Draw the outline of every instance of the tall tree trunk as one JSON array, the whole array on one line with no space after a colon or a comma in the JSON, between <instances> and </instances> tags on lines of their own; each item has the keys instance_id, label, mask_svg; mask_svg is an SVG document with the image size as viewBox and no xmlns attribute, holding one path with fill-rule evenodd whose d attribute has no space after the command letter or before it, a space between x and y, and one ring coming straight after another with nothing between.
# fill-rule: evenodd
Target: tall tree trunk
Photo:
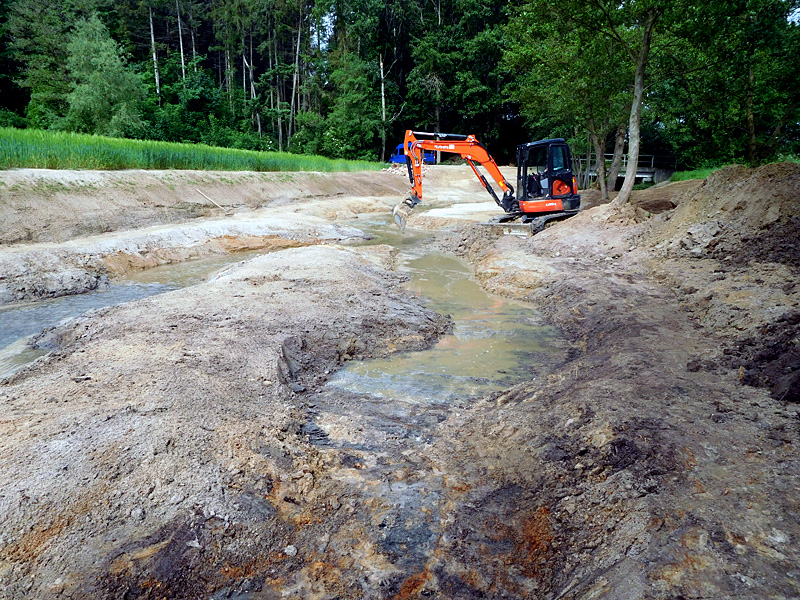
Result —
<instances>
[{"instance_id":1,"label":"tall tree trunk","mask_svg":"<svg viewBox=\"0 0 800 600\"><path fill-rule=\"evenodd\" d=\"M597 180L600 186L601 196L602 201L608 201L608 190L606 185L605 162L605 134L597 131L596 125L594 118L590 118L588 123L590 132L590 136L594 149L596 157L596 168Z\"/></svg>"},{"instance_id":2,"label":"tall tree trunk","mask_svg":"<svg viewBox=\"0 0 800 600\"><path fill-rule=\"evenodd\" d=\"M230 50L226 43L225 54L225 77L224 81L229 103L229 108L233 117L235 117L235 108L233 102L233 92L231 84L231 80L233 72L230 56Z\"/></svg>"},{"instance_id":3,"label":"tall tree trunk","mask_svg":"<svg viewBox=\"0 0 800 600\"><path fill-rule=\"evenodd\" d=\"M273 39L275 51L276 81L277 111L279 152L283 150L283 137L282 118L281 95L281 83L280 78L277 72L279 61L277 38L275 34L275 30L273 27Z\"/></svg>"},{"instance_id":4,"label":"tall tree trunk","mask_svg":"<svg viewBox=\"0 0 800 600\"><path fill-rule=\"evenodd\" d=\"M588 144L587 144L586 167L584 183L584 189L589 189L591 185L591 173L590 175L591 167L591 158L592 152L591 135L587 140Z\"/></svg>"},{"instance_id":5,"label":"tall tree trunk","mask_svg":"<svg viewBox=\"0 0 800 600\"><path fill-rule=\"evenodd\" d=\"M197 61L196 40L195 27L190 24L190 30L192 47L193 69L196 74L197 71Z\"/></svg>"},{"instance_id":6,"label":"tall tree trunk","mask_svg":"<svg viewBox=\"0 0 800 600\"><path fill-rule=\"evenodd\" d=\"M179 0L176 0L176 9L177 19L179 38L179 44L181 59L181 67L183 83L185 88L186 74L184 51L181 22Z\"/></svg>"},{"instance_id":7,"label":"tall tree trunk","mask_svg":"<svg viewBox=\"0 0 800 600\"><path fill-rule=\"evenodd\" d=\"M273 67L273 56L271 40L268 39L268 61L270 72L272 71ZM270 115L274 115L275 104L274 99L275 91L271 85L270 88ZM275 129L275 121L273 119L272 124L273 132Z\"/></svg>"},{"instance_id":8,"label":"tall tree trunk","mask_svg":"<svg viewBox=\"0 0 800 600\"><path fill-rule=\"evenodd\" d=\"M290 143L292 135L293 123L295 112L295 99L299 82L300 45L301 43L302 17L302 10L301 8L300 21L298 22L297 39L295 55L295 67L293 77L292 93L287 138L287 143Z\"/></svg>"},{"instance_id":9,"label":"tall tree trunk","mask_svg":"<svg viewBox=\"0 0 800 600\"><path fill-rule=\"evenodd\" d=\"M149 18L151 41L151 45L154 70L154 76L158 101L160 106L161 100L160 79L159 74L157 54L155 42L152 9L149 5Z\"/></svg>"},{"instance_id":10,"label":"tall tree trunk","mask_svg":"<svg viewBox=\"0 0 800 600\"><path fill-rule=\"evenodd\" d=\"M636 65L632 105L629 123L629 146L625 180L619 194L614 201L614 205L621 206L628 203L634 186L637 171L641 137L640 133L641 111L644 89L644 79L651 46L653 31L659 15L655 10L651 9L648 13L644 23L641 46L636 61Z\"/></svg>"},{"instance_id":11,"label":"tall tree trunk","mask_svg":"<svg viewBox=\"0 0 800 600\"><path fill-rule=\"evenodd\" d=\"M607 179L607 189L614 192L616 189L616 185L624 154L625 136L626 138L627 129L625 125L620 125L616 131L614 152Z\"/></svg>"},{"instance_id":12,"label":"tall tree trunk","mask_svg":"<svg viewBox=\"0 0 800 600\"><path fill-rule=\"evenodd\" d=\"M756 139L754 113L754 87L755 79L752 56L751 55L748 67L748 75L746 97L746 116L748 136L748 159L751 165L755 165L757 148L756 145Z\"/></svg>"},{"instance_id":13,"label":"tall tree trunk","mask_svg":"<svg viewBox=\"0 0 800 600\"><path fill-rule=\"evenodd\" d=\"M381 128L381 141L380 162L383 163L385 159L386 141L386 137L387 133L386 128L387 124L386 119L385 80L384 67L382 53L379 56L380 75L381 87L381 117L382 121Z\"/></svg>"},{"instance_id":14,"label":"tall tree trunk","mask_svg":"<svg viewBox=\"0 0 800 600\"><path fill-rule=\"evenodd\" d=\"M435 126L434 133L441 133L440 122L440 116L441 112L440 107L440 96L437 92L437 95L435 109ZM441 152L437 150L435 157L436 157L435 162L438 165L441 161ZM424 150L423 152L423 163L424 161Z\"/></svg>"},{"instance_id":15,"label":"tall tree trunk","mask_svg":"<svg viewBox=\"0 0 800 600\"><path fill-rule=\"evenodd\" d=\"M256 102L257 96L254 84L253 48L253 43L252 30L250 33L250 56L249 67L251 100L253 101L253 107L258 135L262 138L262 129L260 116L260 112L256 106Z\"/></svg>"}]
</instances>

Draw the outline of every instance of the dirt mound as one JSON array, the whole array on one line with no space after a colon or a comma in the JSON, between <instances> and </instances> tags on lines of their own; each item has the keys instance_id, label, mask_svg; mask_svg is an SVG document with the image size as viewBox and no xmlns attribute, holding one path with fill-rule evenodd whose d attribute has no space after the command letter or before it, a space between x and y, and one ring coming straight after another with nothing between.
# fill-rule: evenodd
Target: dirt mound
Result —
<instances>
[{"instance_id":1,"label":"dirt mound","mask_svg":"<svg viewBox=\"0 0 800 600\"><path fill-rule=\"evenodd\" d=\"M768 386L776 398L792 399L795 395L786 391L796 386L798 370L797 327L792 324L800 308L800 245L798 235L800 220L800 164L776 163L753 169L741 166L728 167L712 174L699 188L680 197L677 209L656 217L649 232L641 236L640 242L652 246L658 259L651 266L682 296L684 306L707 328L723 338L722 355L699 357L695 363L698 368L713 369L716 363L741 369L741 383Z\"/></svg>"},{"instance_id":2,"label":"dirt mound","mask_svg":"<svg viewBox=\"0 0 800 600\"><path fill-rule=\"evenodd\" d=\"M655 230L654 240L666 241L672 254L733 260L726 256L736 256L736 262L745 264L751 261L765 262L766 254L779 259L789 259L796 247L797 235L788 224L790 220L800 214L800 165L791 163L775 163L756 169L739 166L726 167L710 175L700 187L679 199L679 204L667 223Z\"/></svg>"},{"instance_id":3,"label":"dirt mound","mask_svg":"<svg viewBox=\"0 0 800 600\"><path fill-rule=\"evenodd\" d=\"M404 180L389 173L377 172L332 173L298 172L265 173L249 172L169 171L68 171L21 169L0 172L0 244L40 242L60 242L78 237L147 226L183 222L201 217L220 216L227 212L248 210L269 206L302 204L308 201L352 195L363 198L388 197L388 207L407 190Z\"/></svg>"},{"instance_id":4,"label":"dirt mound","mask_svg":"<svg viewBox=\"0 0 800 600\"><path fill-rule=\"evenodd\" d=\"M634 190L631 196L630 204L651 214L657 214L674 209L677 205L678 199L681 195L694 190L702 184L703 180L688 180L676 182L666 182L641 190ZM603 204L599 189L580 190L581 198L581 208L588 209ZM617 197L617 192L609 192L609 202Z\"/></svg>"},{"instance_id":5,"label":"dirt mound","mask_svg":"<svg viewBox=\"0 0 800 600\"><path fill-rule=\"evenodd\" d=\"M425 308L398 288L398 278L370 265L386 255L381 248L358 251L328 246L287 250L232 266L208 283L98 312L43 335L38 342L54 348L51 355L0 384L0 515L0 596L11 598L90 598L151 597L194 598L271 587L282 589L328 573L326 597L358 597L356 589L373 598L387 562L363 533L380 520L378 509L364 506L355 476L326 477L330 464L307 442L301 428L305 420L303 391L319 384L345 360L423 348L448 329L448 319Z\"/></svg>"}]
</instances>

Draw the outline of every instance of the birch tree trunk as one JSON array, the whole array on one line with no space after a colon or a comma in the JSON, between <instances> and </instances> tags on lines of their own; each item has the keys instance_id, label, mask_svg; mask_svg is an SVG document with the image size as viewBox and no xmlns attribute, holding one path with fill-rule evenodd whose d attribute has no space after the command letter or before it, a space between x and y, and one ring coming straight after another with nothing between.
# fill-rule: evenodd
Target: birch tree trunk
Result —
<instances>
[{"instance_id":1,"label":"birch tree trunk","mask_svg":"<svg viewBox=\"0 0 800 600\"><path fill-rule=\"evenodd\" d=\"M385 159L386 141L386 111L385 88L385 79L383 58L381 53L379 56L381 91L381 117L382 121L381 132L381 143L380 162L383 163Z\"/></svg>"},{"instance_id":2,"label":"birch tree trunk","mask_svg":"<svg viewBox=\"0 0 800 600\"><path fill-rule=\"evenodd\" d=\"M161 103L160 82L156 47L155 43L153 19L152 11L152 7L149 5L149 18L151 41L151 45L153 61L155 85L159 104Z\"/></svg>"},{"instance_id":3,"label":"birch tree trunk","mask_svg":"<svg viewBox=\"0 0 800 600\"><path fill-rule=\"evenodd\" d=\"M181 67L183 83L185 88L186 75L185 62L183 40L182 35L182 31L180 11L179 0L176 0L176 7L177 19L179 38L179 44L181 59Z\"/></svg>"},{"instance_id":4,"label":"birch tree trunk","mask_svg":"<svg viewBox=\"0 0 800 600\"><path fill-rule=\"evenodd\" d=\"M620 192L614 201L615 205L622 206L628 203L634 186L637 171L641 137L640 133L641 111L644 89L644 83L645 73L651 46L653 32L658 18L658 13L654 10L650 10L644 22L641 46L636 61L633 98L629 123L629 142L628 157L625 180Z\"/></svg>"},{"instance_id":5,"label":"birch tree trunk","mask_svg":"<svg viewBox=\"0 0 800 600\"><path fill-rule=\"evenodd\" d=\"M298 23L297 38L295 58L295 66L293 78L292 92L291 101L289 122L288 126L287 143L290 142L292 135L293 122L295 110L295 98L299 81L300 44L301 43L302 13L301 11L300 20Z\"/></svg>"},{"instance_id":6,"label":"birch tree trunk","mask_svg":"<svg viewBox=\"0 0 800 600\"><path fill-rule=\"evenodd\" d=\"M190 27L191 40L192 46L193 67L195 74L197 71L197 63L196 61L197 57L196 46L195 31L194 27Z\"/></svg>"},{"instance_id":7,"label":"birch tree trunk","mask_svg":"<svg viewBox=\"0 0 800 600\"><path fill-rule=\"evenodd\" d=\"M273 58L272 45L268 39L268 61L270 72L273 68ZM270 115L274 115L275 104L274 99L274 89L270 85ZM275 122L273 119L272 124L273 132L274 128Z\"/></svg>"},{"instance_id":8,"label":"birch tree trunk","mask_svg":"<svg viewBox=\"0 0 800 600\"><path fill-rule=\"evenodd\" d=\"M250 33L250 56L249 67L251 100L253 101L255 118L257 130L259 137L262 137L262 129L260 116L260 112L256 106L256 102L257 96L254 84L253 48L253 44L252 31Z\"/></svg>"},{"instance_id":9,"label":"birch tree trunk","mask_svg":"<svg viewBox=\"0 0 800 600\"><path fill-rule=\"evenodd\" d=\"M279 62L277 39L274 27L273 30L273 39L275 51L276 83L277 109L278 131L279 152L283 150L283 136L281 106L281 93L280 78L277 72L277 69Z\"/></svg>"},{"instance_id":10,"label":"birch tree trunk","mask_svg":"<svg viewBox=\"0 0 800 600\"><path fill-rule=\"evenodd\" d=\"M232 116L235 116L235 108L233 102L233 97L231 83L232 69L232 65L230 57L230 50L226 44L225 53L225 74L224 83L229 102L229 106Z\"/></svg>"}]
</instances>

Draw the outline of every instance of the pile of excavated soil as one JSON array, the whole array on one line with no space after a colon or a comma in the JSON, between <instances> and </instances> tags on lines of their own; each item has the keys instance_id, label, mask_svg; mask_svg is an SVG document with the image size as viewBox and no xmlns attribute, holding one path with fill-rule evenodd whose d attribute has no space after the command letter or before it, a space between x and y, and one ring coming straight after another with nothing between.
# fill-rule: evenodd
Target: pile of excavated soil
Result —
<instances>
[{"instance_id":1,"label":"pile of excavated soil","mask_svg":"<svg viewBox=\"0 0 800 600\"><path fill-rule=\"evenodd\" d=\"M768 387L777 398L800 402L800 217L800 164L780 163L753 169L739 166L729 167L714 173L695 192L683 196L678 206L668 219L654 224L641 241L654 247L658 261L653 267L683 296L684 304L700 322L725 340L721 355L698 357L695 368L712 368L716 362L741 370L742 383Z\"/></svg>"},{"instance_id":2,"label":"pile of excavated soil","mask_svg":"<svg viewBox=\"0 0 800 600\"><path fill-rule=\"evenodd\" d=\"M693 191L702 184L702 180L687 180L676 182L664 182L642 190L636 190L632 193L630 204L642 209L651 214L656 214L674 209L679 202L682 195ZM582 208L587 209L604 204L599 189L580 190ZM616 198L618 192L609 192L609 201Z\"/></svg>"}]
</instances>

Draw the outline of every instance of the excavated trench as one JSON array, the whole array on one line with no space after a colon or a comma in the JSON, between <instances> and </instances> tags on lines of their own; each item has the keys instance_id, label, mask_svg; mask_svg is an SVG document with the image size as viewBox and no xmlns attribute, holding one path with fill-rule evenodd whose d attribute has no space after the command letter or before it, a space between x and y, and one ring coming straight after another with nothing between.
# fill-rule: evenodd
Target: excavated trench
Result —
<instances>
[{"instance_id":1,"label":"excavated trench","mask_svg":"<svg viewBox=\"0 0 800 600\"><path fill-rule=\"evenodd\" d=\"M370 237L356 246L389 245L397 251L398 270L410 278L405 287L415 295L426 299L434 311L453 316L455 331L441 340L431 349L411 354L395 354L388 358L353 362L331 377L330 386L346 391L397 400L407 398L424 403L476 397L505 389L523 377L532 377L541 361L551 362L560 351L555 330L541 325L530 305L488 294L475 282L466 261L433 249L433 234L421 232L400 233L383 218L350 222L351 226L361 228ZM33 340L41 332L91 311L197 284L227 266L263 254L256 250L203 257L130 272L93 292L0 307L0 378L7 377L48 351Z\"/></svg>"},{"instance_id":2,"label":"excavated trench","mask_svg":"<svg viewBox=\"0 0 800 600\"><path fill-rule=\"evenodd\" d=\"M478 483L452 473L443 473L429 453L441 434L440 425L479 398L501 392L519 381L534 379L564 358L567 349L554 328L542 325L530 305L488 294L476 282L466 261L436 250L433 234L421 232L401 234L384 218L352 222L367 232L371 239L356 245L364 250L392 248L392 263L406 281L402 286L433 310L452 318L452 330L428 349L357 361L366 350L358 337L344 353L345 367L326 376L327 384L310 388L295 382L299 410L288 430L310 443L308 455L337 467L314 476L336 482L343 472L351 491L344 495L358 498L356 521L380 519L366 535L377 545L375 551L391 563L377 588L371 583L369 589L399 590L409 573L423 572L444 533L442 515L448 511L453 484L470 487ZM260 254L256 252L204 258L135 272L101 291L5 308L0 314L0 323L10 324L4 331L3 369L9 374L61 344L40 331L91 311L197 284L226 266ZM183 573L187 565L162 558L161 568ZM247 585L236 589L237 597L248 597ZM299 501L288 493L280 502L292 504ZM291 362L291 345L284 344L284 357ZM335 494L327 502L340 504ZM332 485L319 481L319 488Z\"/></svg>"},{"instance_id":3,"label":"excavated trench","mask_svg":"<svg viewBox=\"0 0 800 600\"><path fill-rule=\"evenodd\" d=\"M794 598L800 591L797 489L799 478L797 409L747 385L748 369L719 360L728 343L761 330L777 307L787 323L797 306L795 264L757 262L734 272L696 249L737 243L723 221L748 217L760 232L796 210L784 207L763 216L762 203L735 204L703 186L663 216L599 206L532 238L491 236L484 228L462 226L453 234L450 216L421 215L418 225L452 233L396 232L376 209L348 223L373 235L369 242L343 245L339 226L322 240L300 235L291 242L303 246L251 258L238 254L145 270L104 292L3 310L17 363L31 359L20 336L31 334L48 357L0 382L0 587L7 598L66 597L311 599L350 598ZM157 294L113 307L94 308L105 294ZM90 313L38 335L25 325L85 312ZM695 222L720 220L712 239L697 239ZM344 223L338 198L323 204ZM717 198L721 208L711 215L707 198ZM543 326L533 307L559 329Z\"/></svg>"}]
</instances>

